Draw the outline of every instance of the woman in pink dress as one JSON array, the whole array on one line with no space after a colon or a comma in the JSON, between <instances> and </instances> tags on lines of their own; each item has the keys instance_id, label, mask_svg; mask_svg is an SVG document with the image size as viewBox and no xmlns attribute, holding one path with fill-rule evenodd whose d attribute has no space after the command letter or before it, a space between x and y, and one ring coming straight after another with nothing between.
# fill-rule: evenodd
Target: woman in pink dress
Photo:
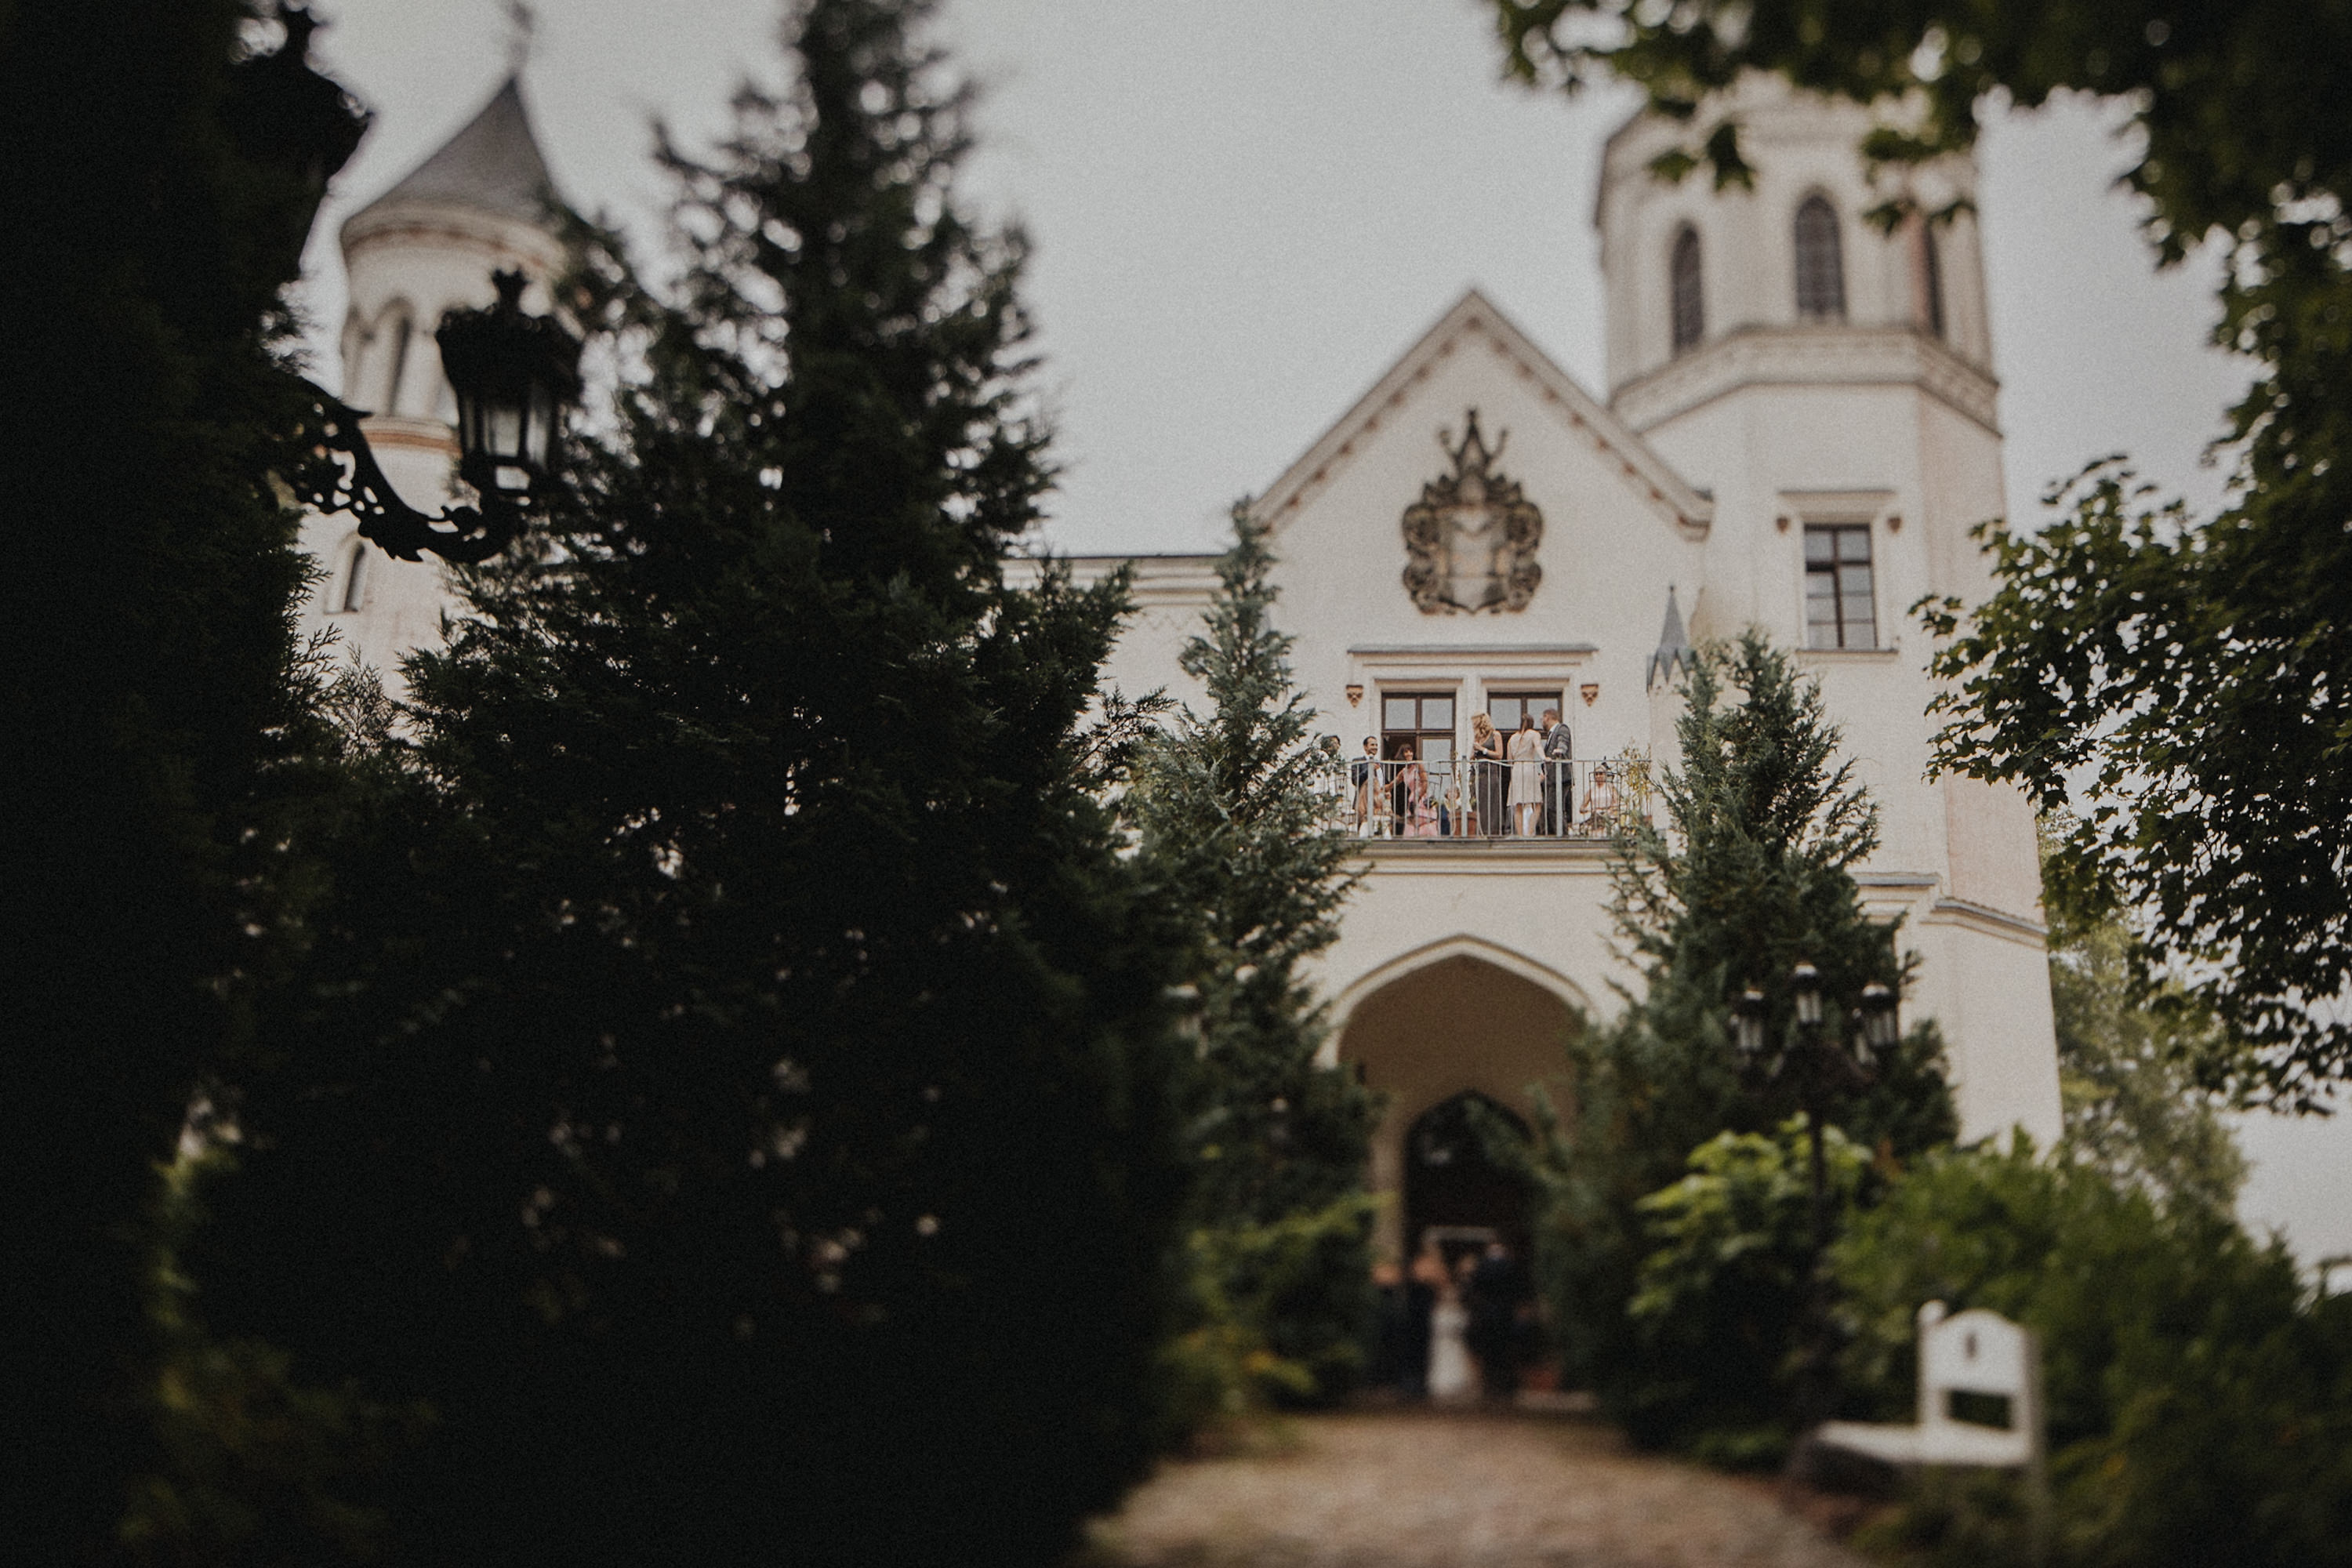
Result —
<instances>
[{"instance_id":1,"label":"woman in pink dress","mask_svg":"<svg viewBox=\"0 0 2352 1568\"><path fill-rule=\"evenodd\" d=\"M1431 792L1425 769L1416 757L1412 746L1399 747L1397 753L1401 773L1400 784L1404 800L1405 837L1439 837L1437 804Z\"/></svg>"}]
</instances>

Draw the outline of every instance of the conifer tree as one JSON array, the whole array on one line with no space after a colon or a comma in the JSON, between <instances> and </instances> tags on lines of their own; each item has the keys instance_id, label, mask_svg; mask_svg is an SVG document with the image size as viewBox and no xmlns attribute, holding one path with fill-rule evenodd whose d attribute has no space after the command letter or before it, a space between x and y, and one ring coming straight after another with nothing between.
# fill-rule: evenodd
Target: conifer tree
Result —
<instances>
[{"instance_id":1,"label":"conifer tree","mask_svg":"<svg viewBox=\"0 0 2352 1568\"><path fill-rule=\"evenodd\" d=\"M1865 911L1852 871L1878 844L1876 809L1838 755L1842 736L1826 717L1817 685L1801 678L1785 654L1755 632L1703 649L1686 678L1677 731L1683 766L1660 781L1667 824L1635 823L1619 842L1612 912L1624 952L1639 966L1644 988L1620 1017L1596 1026L1573 1043L1580 1087L1568 1123L1553 1121L1536 1160L1547 1198L1537 1258L1571 1372L1598 1381L1616 1413L1647 1440L1668 1437L1689 1410L1660 1391L1685 1386L1671 1367L1651 1364L1625 1311L1651 1240L1637 1203L1681 1177L1691 1152L1720 1132L1771 1133L1801 1108L1793 1082L1743 1082L1728 1028L1733 994L1755 984L1773 1001L1767 1037L1783 1040L1795 1029L1785 978L1800 957L1820 969L1824 995L1852 997L1872 981L1899 989L1911 963L1896 951L1897 930ZM1936 1030L1925 1023L1876 1057L1874 1077L1828 1095L1827 1118L1862 1148L1901 1158L1948 1140L1957 1130ZM1786 1346L1759 1346L1746 1359L1756 1384L1772 1386ZM1832 1001L1825 1027L1841 1039L1846 1027Z\"/></svg>"},{"instance_id":2,"label":"conifer tree","mask_svg":"<svg viewBox=\"0 0 2352 1568\"><path fill-rule=\"evenodd\" d=\"M680 281L656 293L597 240L576 298L625 364L609 440L582 447L538 553L473 574L447 648L410 664L411 707L380 749L379 791L343 844L337 934L282 1072L248 1084L246 1168L221 1188L203 1274L207 1311L386 1397L426 1399L439 1424L392 1500L399 1554L431 1563L1048 1563L1148 1460L1150 1366L1182 1178L1170 1096L1179 1049L1166 999L1182 935L1120 855L1081 723L1124 592L1007 585L1002 563L1050 480L1044 428L1026 411L1019 237L975 229L954 199L966 99L918 35L929 6L911 0L814 0L794 12L792 85L740 96L736 131L709 162L665 153L679 187Z\"/></svg>"},{"instance_id":3,"label":"conifer tree","mask_svg":"<svg viewBox=\"0 0 2352 1568\"><path fill-rule=\"evenodd\" d=\"M1349 1075L1317 1065L1328 1024L1302 966L1337 940L1339 913L1354 883L1331 810L1339 759L1312 734L1313 710L1294 685L1287 656L1294 639L1276 628L1267 531L1243 502L1233 509L1234 542L1218 563L1220 587L1180 666L1204 685L1208 711L1180 709L1163 738L1144 748L1129 804L1146 862L1194 923L1190 965L1199 994L1199 1059L1193 1145L1197 1172L1192 1213L1194 1226L1265 1226L1324 1210L1360 1191L1375 1107L1370 1094ZM1342 1372L1332 1353L1351 1343L1368 1268L1360 1211L1331 1219L1352 1244L1327 1249L1313 1281L1299 1281L1268 1329L1276 1351L1322 1369L1323 1393Z\"/></svg>"}]
</instances>

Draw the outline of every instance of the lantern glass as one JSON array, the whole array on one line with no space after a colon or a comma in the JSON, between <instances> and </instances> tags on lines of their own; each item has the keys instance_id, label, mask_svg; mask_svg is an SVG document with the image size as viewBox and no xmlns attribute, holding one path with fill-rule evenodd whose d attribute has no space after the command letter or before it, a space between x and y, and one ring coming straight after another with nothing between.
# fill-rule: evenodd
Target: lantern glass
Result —
<instances>
[{"instance_id":1,"label":"lantern glass","mask_svg":"<svg viewBox=\"0 0 2352 1568\"><path fill-rule=\"evenodd\" d=\"M1896 1041L1898 1035L1898 1021L1895 995L1888 986L1874 983L1864 988L1861 999L1864 1039L1872 1048L1882 1050L1891 1047Z\"/></svg>"},{"instance_id":2,"label":"lantern glass","mask_svg":"<svg viewBox=\"0 0 2352 1568\"><path fill-rule=\"evenodd\" d=\"M1744 989L1735 1000L1733 1010L1734 1047L1743 1058L1751 1059L1761 1055L1765 1046L1766 999L1762 992L1751 986Z\"/></svg>"},{"instance_id":3,"label":"lantern glass","mask_svg":"<svg viewBox=\"0 0 2352 1568\"><path fill-rule=\"evenodd\" d=\"M1819 971L1808 962L1800 962L1791 973L1797 1022L1803 1027L1815 1027L1821 1024L1823 1016Z\"/></svg>"},{"instance_id":4,"label":"lantern glass","mask_svg":"<svg viewBox=\"0 0 2352 1568\"><path fill-rule=\"evenodd\" d=\"M499 458L519 458L523 452L522 432L525 410L518 404L503 400L491 403L488 408L488 435L485 448L489 456Z\"/></svg>"}]
</instances>

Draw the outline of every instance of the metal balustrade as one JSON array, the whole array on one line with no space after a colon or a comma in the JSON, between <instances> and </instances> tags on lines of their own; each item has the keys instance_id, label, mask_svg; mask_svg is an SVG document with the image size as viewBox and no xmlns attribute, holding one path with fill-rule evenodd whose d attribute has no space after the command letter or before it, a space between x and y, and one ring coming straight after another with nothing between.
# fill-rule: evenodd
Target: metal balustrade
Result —
<instances>
[{"instance_id":1,"label":"metal balustrade","mask_svg":"<svg viewBox=\"0 0 2352 1568\"><path fill-rule=\"evenodd\" d=\"M1648 760L1639 755L1527 763L1455 759L1423 762L1359 758L1349 763L1336 790L1336 813L1342 829L1359 837L1381 839L1525 840L1604 840L1648 811L1651 795ZM1520 792L1536 799L1512 803L1515 769L1523 769Z\"/></svg>"}]
</instances>

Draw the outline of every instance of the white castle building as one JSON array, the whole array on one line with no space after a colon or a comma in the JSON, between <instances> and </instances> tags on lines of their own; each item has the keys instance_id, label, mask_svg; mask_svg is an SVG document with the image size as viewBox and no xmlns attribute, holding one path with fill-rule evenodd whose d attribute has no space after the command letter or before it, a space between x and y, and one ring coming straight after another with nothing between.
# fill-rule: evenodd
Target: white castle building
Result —
<instances>
[{"instance_id":1,"label":"white castle building","mask_svg":"<svg viewBox=\"0 0 2352 1568\"><path fill-rule=\"evenodd\" d=\"M1856 161L1862 112L1757 89L1739 104L1754 188L1663 184L1648 172L1676 130L1637 118L1607 142L1598 209L1608 316L1606 397L1581 387L1475 291L1460 299L1261 496L1299 682L1352 760L1370 739L1383 760L1373 787L1343 805L1367 872L1318 978L1333 1005L1332 1057L1390 1094L1371 1176L1391 1205L1390 1244L1433 1226L1514 1227L1509 1198L1446 1131L1450 1109L1473 1093L1525 1113L1533 1084L1559 1080L1575 1018L1613 1009L1611 982L1632 978L1611 949L1607 828L1612 814L1638 807L1645 767L1673 764L1674 668L1689 642L1759 626L1814 677L1883 815L1883 845L1860 877L1867 901L1922 959L1904 1017L1941 1026L1966 1135L2021 1125L2045 1144L2059 1132L2060 1107L2033 818L2019 794L1953 776L1928 781L1928 641L1906 612L1923 595L1980 597L1988 582L1968 530L2003 510L2002 457L1978 237L1970 217L1884 234L1863 218L1876 199ZM492 265L546 278L561 253L536 218L548 176L511 81L472 124L342 229L352 309L343 337L346 400L377 411L366 428L391 477L420 505L445 494L454 446L430 330L446 307L487 303ZM446 598L436 566L398 563L356 543L343 519L315 519L307 541L330 568L315 616L380 668L434 635ZM1214 587L1213 555L1135 557L1138 611L1105 676L1126 691L1194 692L1176 662ZM1475 714L1507 732L1545 707L1564 712L1575 761L1554 770L1556 806L1521 834L1505 792L1466 766ZM1925 206L1971 195L1973 167L1954 162L1917 176ZM1427 810L1400 811L1401 786L1427 782ZM1085 558L1082 578L1119 564Z\"/></svg>"}]
</instances>

